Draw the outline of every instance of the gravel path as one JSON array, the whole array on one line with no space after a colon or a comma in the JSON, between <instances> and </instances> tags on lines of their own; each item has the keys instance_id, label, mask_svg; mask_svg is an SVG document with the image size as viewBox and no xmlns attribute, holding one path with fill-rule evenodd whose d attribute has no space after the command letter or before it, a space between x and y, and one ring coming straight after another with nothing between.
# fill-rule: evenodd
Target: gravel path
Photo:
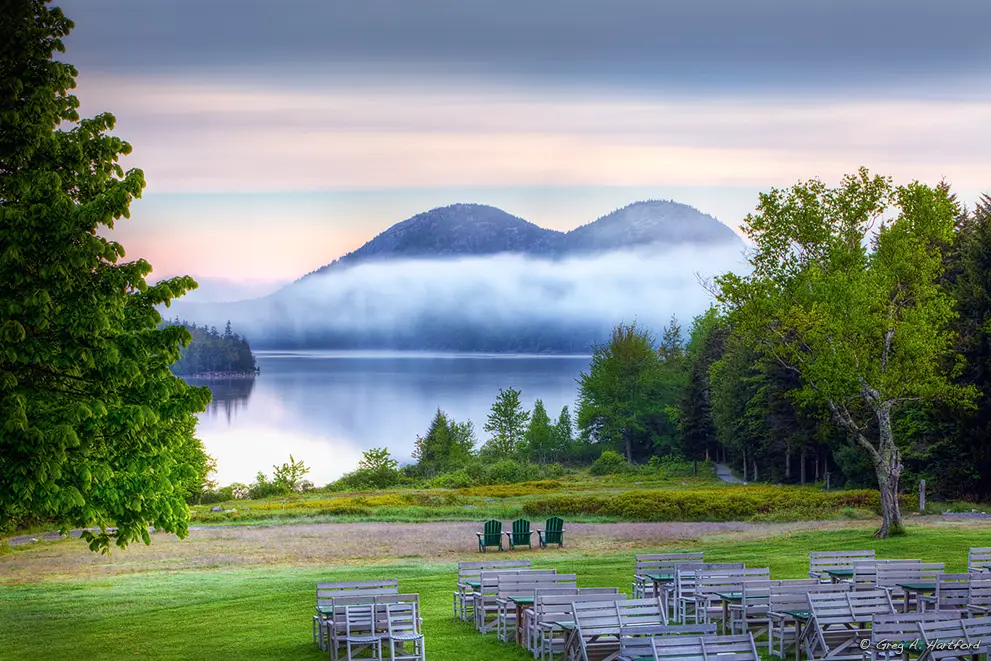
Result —
<instances>
[{"instance_id":1,"label":"gravel path","mask_svg":"<svg viewBox=\"0 0 991 661\"><path fill-rule=\"evenodd\" d=\"M716 466L716 475L725 482L742 484L744 482L734 475L728 465L717 463Z\"/></svg>"}]
</instances>

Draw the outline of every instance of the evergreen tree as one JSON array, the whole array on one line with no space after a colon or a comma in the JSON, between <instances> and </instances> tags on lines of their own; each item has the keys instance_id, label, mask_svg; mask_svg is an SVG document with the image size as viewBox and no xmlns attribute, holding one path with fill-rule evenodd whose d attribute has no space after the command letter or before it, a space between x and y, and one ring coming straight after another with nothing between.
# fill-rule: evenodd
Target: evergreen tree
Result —
<instances>
[{"instance_id":1,"label":"evergreen tree","mask_svg":"<svg viewBox=\"0 0 991 661\"><path fill-rule=\"evenodd\" d=\"M465 463L473 454L476 441L473 425L471 421L460 423L438 409L425 435L416 439L412 457L417 460L417 466L422 473L430 474L459 467Z\"/></svg>"},{"instance_id":2,"label":"evergreen tree","mask_svg":"<svg viewBox=\"0 0 991 661\"><path fill-rule=\"evenodd\" d=\"M141 170L123 170L117 159L131 151L130 144L110 134L116 121L109 113L81 120L76 111L75 68L52 59L73 25L58 8L48 9L46 0L14 0L4 3L0 27L0 337L0 529L8 530L24 521L42 520L63 528L99 525L101 532L84 534L92 549L108 550L112 538L120 548L138 539L150 544L148 526L185 537L189 518L184 498L203 484L209 462L193 432L196 412L204 410L210 398L209 389L189 387L168 370L191 335L182 327L157 328L162 319L155 309L196 286L189 277L174 278L149 287L145 279L152 267L144 260L122 262L124 248L101 235L129 213L130 201L139 196L145 184Z\"/></svg>"},{"instance_id":3,"label":"evergreen tree","mask_svg":"<svg viewBox=\"0 0 991 661\"><path fill-rule=\"evenodd\" d=\"M527 454L531 460L540 463L547 463L553 459L558 449L559 439L552 425L542 400L536 399L534 406L524 438L524 446Z\"/></svg>"}]
</instances>

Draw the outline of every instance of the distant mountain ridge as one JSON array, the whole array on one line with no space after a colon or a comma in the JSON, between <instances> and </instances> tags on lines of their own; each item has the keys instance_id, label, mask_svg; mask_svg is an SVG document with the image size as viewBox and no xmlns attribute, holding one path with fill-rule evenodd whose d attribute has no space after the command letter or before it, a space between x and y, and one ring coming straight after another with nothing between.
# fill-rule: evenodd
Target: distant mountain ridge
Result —
<instances>
[{"instance_id":1,"label":"distant mountain ridge","mask_svg":"<svg viewBox=\"0 0 991 661\"><path fill-rule=\"evenodd\" d=\"M386 259L419 259L516 253L540 256L561 257L579 253L603 252L653 244L679 245L692 244L708 246L742 244L740 238L728 227L713 217L687 205L669 200L650 200L632 203L568 232L547 229L489 205L461 203L432 209L395 224L355 250L309 274L323 273L330 269Z\"/></svg>"},{"instance_id":2,"label":"distant mountain ridge","mask_svg":"<svg viewBox=\"0 0 991 661\"><path fill-rule=\"evenodd\" d=\"M614 324L635 319L659 329L678 310L688 318L705 308L707 295L697 283L698 268L710 275L725 271L743 251L743 242L728 226L690 206L664 199L632 203L568 232L546 229L495 207L478 204L458 204L432 209L395 224L347 255L265 296L227 303L174 301L170 313L201 324L221 326L228 320L259 349L399 350L510 353L587 353L598 342L606 340Z\"/></svg>"}]
</instances>

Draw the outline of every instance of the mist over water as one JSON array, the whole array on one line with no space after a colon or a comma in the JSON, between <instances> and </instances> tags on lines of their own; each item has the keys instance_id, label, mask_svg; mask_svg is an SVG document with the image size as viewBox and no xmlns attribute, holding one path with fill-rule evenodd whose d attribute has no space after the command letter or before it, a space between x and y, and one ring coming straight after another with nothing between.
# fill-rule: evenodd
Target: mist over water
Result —
<instances>
[{"instance_id":1,"label":"mist over water","mask_svg":"<svg viewBox=\"0 0 991 661\"><path fill-rule=\"evenodd\" d=\"M699 280L746 266L739 247L706 248L687 246L674 248L610 252L556 260L511 254L481 257L368 262L307 277L266 298L218 305L177 302L166 316L178 315L194 322L222 326L229 318L238 332L247 335L254 348L294 348L399 349L411 350L588 352L592 344L604 340L613 325L635 321L658 331L675 314L685 325L712 302Z\"/></svg>"}]
</instances>

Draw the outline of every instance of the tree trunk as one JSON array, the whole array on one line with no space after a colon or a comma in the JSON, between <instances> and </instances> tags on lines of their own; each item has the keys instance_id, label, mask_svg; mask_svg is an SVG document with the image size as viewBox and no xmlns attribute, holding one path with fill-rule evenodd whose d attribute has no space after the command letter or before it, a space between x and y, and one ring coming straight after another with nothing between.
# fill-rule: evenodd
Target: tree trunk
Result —
<instances>
[{"instance_id":1,"label":"tree trunk","mask_svg":"<svg viewBox=\"0 0 991 661\"><path fill-rule=\"evenodd\" d=\"M904 530L901 517L899 499L899 486L902 467L899 450L895 444L891 424L890 408L882 406L876 412L879 424L879 447L874 462L881 498L882 520L881 528L875 533L875 537L882 538L902 534Z\"/></svg>"},{"instance_id":2,"label":"tree trunk","mask_svg":"<svg viewBox=\"0 0 991 661\"><path fill-rule=\"evenodd\" d=\"M786 481L790 482L791 476L791 446L789 443L786 447L785 460L785 473Z\"/></svg>"},{"instance_id":3,"label":"tree trunk","mask_svg":"<svg viewBox=\"0 0 991 661\"><path fill-rule=\"evenodd\" d=\"M806 466L807 462L806 457L806 451L804 447L800 454L800 484L804 486L806 482Z\"/></svg>"},{"instance_id":4,"label":"tree trunk","mask_svg":"<svg viewBox=\"0 0 991 661\"><path fill-rule=\"evenodd\" d=\"M628 463L631 464L633 463L632 450L632 440L631 435L629 429L624 429L623 433L625 446L626 456Z\"/></svg>"},{"instance_id":5,"label":"tree trunk","mask_svg":"<svg viewBox=\"0 0 991 661\"><path fill-rule=\"evenodd\" d=\"M758 473L758 469L756 460L753 460L753 466L752 479L755 483L759 480Z\"/></svg>"},{"instance_id":6,"label":"tree trunk","mask_svg":"<svg viewBox=\"0 0 991 661\"><path fill-rule=\"evenodd\" d=\"M748 476L747 467L747 457L746 450L743 450L743 481L746 482L748 481L747 476Z\"/></svg>"},{"instance_id":7,"label":"tree trunk","mask_svg":"<svg viewBox=\"0 0 991 661\"><path fill-rule=\"evenodd\" d=\"M815 474L814 483L818 483L820 480L820 476L819 469L820 467L818 454L815 454L813 462L814 464L814 472Z\"/></svg>"}]
</instances>

